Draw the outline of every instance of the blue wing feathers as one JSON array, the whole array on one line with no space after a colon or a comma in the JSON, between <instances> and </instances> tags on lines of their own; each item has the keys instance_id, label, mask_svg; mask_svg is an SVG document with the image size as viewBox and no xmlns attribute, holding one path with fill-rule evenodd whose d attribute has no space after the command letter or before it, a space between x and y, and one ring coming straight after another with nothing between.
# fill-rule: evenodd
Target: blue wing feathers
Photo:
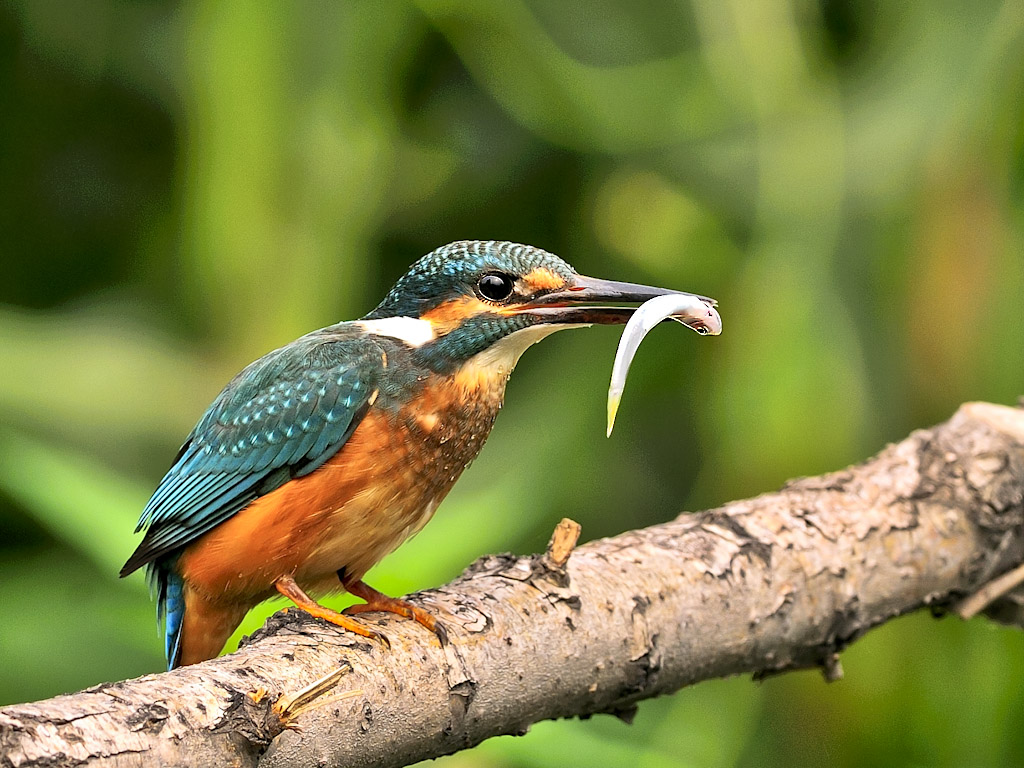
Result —
<instances>
[{"instance_id":1,"label":"blue wing feathers","mask_svg":"<svg viewBox=\"0 0 1024 768\"><path fill-rule=\"evenodd\" d=\"M326 446L324 450L318 453L315 444L309 453L317 457L310 460L303 466L296 466L295 477L301 477L309 474L321 466L342 447L356 427L368 411L370 405L368 401L360 404L346 430L337 442Z\"/></svg>"},{"instance_id":2,"label":"blue wing feathers","mask_svg":"<svg viewBox=\"0 0 1024 768\"><path fill-rule=\"evenodd\" d=\"M250 503L292 478L313 472L339 450L366 413L371 393L378 385L381 367L379 346L366 335L333 340L323 331L311 334L254 362L228 384L198 423L142 513L138 527L147 529L146 537L121 571L124 576L142 565L175 555L179 550ZM173 583L163 580L160 587L168 612L173 601ZM167 612L168 628L172 618Z\"/></svg>"},{"instance_id":3,"label":"blue wing feathers","mask_svg":"<svg viewBox=\"0 0 1024 768\"><path fill-rule=\"evenodd\" d=\"M311 431L305 432L299 431L292 440L294 447L291 452L282 451L282 458L288 464L295 464L301 461L302 457L308 455L317 439L317 434Z\"/></svg>"}]
</instances>

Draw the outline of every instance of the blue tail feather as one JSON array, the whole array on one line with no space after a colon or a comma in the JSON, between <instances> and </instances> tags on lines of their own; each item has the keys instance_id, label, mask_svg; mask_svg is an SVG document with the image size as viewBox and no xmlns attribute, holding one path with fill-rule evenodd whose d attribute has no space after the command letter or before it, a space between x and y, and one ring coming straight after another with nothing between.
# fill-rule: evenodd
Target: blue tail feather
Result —
<instances>
[{"instance_id":1,"label":"blue tail feather","mask_svg":"<svg viewBox=\"0 0 1024 768\"><path fill-rule=\"evenodd\" d=\"M167 561L159 561L148 564L148 577L157 597L157 619L163 625L165 640L165 654L169 670L176 668L180 654L181 634L185 610L184 582Z\"/></svg>"}]
</instances>

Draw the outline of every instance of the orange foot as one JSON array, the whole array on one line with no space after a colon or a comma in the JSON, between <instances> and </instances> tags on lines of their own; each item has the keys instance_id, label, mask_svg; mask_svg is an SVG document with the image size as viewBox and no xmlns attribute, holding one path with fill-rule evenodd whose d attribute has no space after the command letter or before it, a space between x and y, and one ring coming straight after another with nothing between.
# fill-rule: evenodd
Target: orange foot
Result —
<instances>
[{"instance_id":1,"label":"orange foot","mask_svg":"<svg viewBox=\"0 0 1024 768\"><path fill-rule=\"evenodd\" d=\"M390 643L385 635L366 627L360 623L326 607L322 606L304 592L291 576L282 576L276 580L275 587L282 595L291 600L294 604L314 617L321 618L329 622L361 636L381 641L385 646L390 648Z\"/></svg>"},{"instance_id":2,"label":"orange foot","mask_svg":"<svg viewBox=\"0 0 1024 768\"><path fill-rule=\"evenodd\" d=\"M364 604L355 604L345 609L344 614L356 614L373 611L382 611L394 613L414 620L435 634L443 646L447 641L447 633L443 624L437 621L435 617L426 611L404 600L390 597L376 590L360 580L343 580L343 586L350 593L366 601Z\"/></svg>"}]
</instances>

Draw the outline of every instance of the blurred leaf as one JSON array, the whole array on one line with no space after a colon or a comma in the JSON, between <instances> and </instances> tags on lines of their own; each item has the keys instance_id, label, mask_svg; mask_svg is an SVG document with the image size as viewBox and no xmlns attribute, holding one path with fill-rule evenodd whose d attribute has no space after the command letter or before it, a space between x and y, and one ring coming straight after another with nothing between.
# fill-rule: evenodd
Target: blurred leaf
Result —
<instances>
[{"instance_id":1,"label":"blurred leaf","mask_svg":"<svg viewBox=\"0 0 1024 768\"><path fill-rule=\"evenodd\" d=\"M767 491L790 477L836 469L858 458L855 450L865 419L866 394L863 376L863 359L849 318L837 296L818 285L819 294L779 258L749 265L736 294L723 300L730 307L728 337L723 333L712 392L714 409L702 414L706 431L716 433L716 451L706 465L703 482L713 484L715 498L722 499ZM725 471L731 482L727 489L719 483Z\"/></svg>"},{"instance_id":2,"label":"blurred leaf","mask_svg":"<svg viewBox=\"0 0 1024 768\"><path fill-rule=\"evenodd\" d=\"M243 363L315 327L370 311L360 290L374 260L373 231L385 212L397 136L388 97L391 79L407 60L402 51L407 35L415 34L407 9L400 5L343 4L323 6L321 14L305 16L278 5L251 7L246 3L200 2L189 17L189 67L196 87L189 89L188 134L190 145L186 207L189 265L201 305L210 320L209 330ZM321 42L315 67L307 68L309 41Z\"/></svg>"},{"instance_id":3,"label":"blurred leaf","mask_svg":"<svg viewBox=\"0 0 1024 768\"><path fill-rule=\"evenodd\" d=\"M4 362L4 374L0 379L0 411L6 423L31 421L49 430L83 438L129 440L157 437L164 440L189 428L205 404L216 392L215 373L199 356L186 352L150 331L102 316L102 311L33 316L7 311L0 313L0 357Z\"/></svg>"},{"instance_id":4,"label":"blurred leaf","mask_svg":"<svg viewBox=\"0 0 1024 768\"><path fill-rule=\"evenodd\" d=\"M143 487L118 476L84 456L47 445L9 431L0 434L0 488L16 500L58 539L87 558L103 573L116 580L118 570L137 544L132 530L149 494Z\"/></svg>"},{"instance_id":5,"label":"blurred leaf","mask_svg":"<svg viewBox=\"0 0 1024 768\"><path fill-rule=\"evenodd\" d=\"M696 291L710 290L699 285L723 281L734 268L739 256L712 213L686 194L685 190L655 173L622 167L604 179L595 196L593 217L595 233L606 248L625 257L641 268L661 277L667 286Z\"/></svg>"},{"instance_id":6,"label":"blurred leaf","mask_svg":"<svg viewBox=\"0 0 1024 768\"><path fill-rule=\"evenodd\" d=\"M416 4L447 37L480 84L490 92L512 116L549 141L582 150L614 152L629 151L702 136L736 127L735 105L726 103L707 74L701 57L693 51L622 66L596 67L575 60L561 50L519 0L496 3L480 3L463 0L422 0Z\"/></svg>"}]
</instances>

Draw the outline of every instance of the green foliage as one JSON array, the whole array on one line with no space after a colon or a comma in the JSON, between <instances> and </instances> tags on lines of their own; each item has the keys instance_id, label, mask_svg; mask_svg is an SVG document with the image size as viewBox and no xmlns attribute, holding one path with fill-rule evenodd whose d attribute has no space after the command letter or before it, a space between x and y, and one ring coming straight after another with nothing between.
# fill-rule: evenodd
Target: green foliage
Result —
<instances>
[{"instance_id":1,"label":"green foliage","mask_svg":"<svg viewBox=\"0 0 1024 768\"><path fill-rule=\"evenodd\" d=\"M525 356L490 444L424 532L376 568L370 583L395 594L441 583L485 551L536 551L563 514L581 520L587 539L653 523L855 461L975 398L1011 403L1024 389L1024 100L1024 7L1018 2L731 0L559 3L534 0L311 4L94 0L71 8L23 0L0 5L0 518L0 703L33 699L162 668L160 648L141 576L117 580L140 509L188 429L229 376L251 359L301 333L369 310L414 258L452 239L515 239L553 250L587 274L701 291L720 299L725 335L705 340L672 327L655 330L637 357L612 441L604 440L604 401L616 333L600 328L556 336ZM1022 633L916 615L885 626L844 653L847 680L827 687L814 673L707 683L642 706L632 728L612 718L540 724L524 739L501 738L446 760L452 766L1012 765L1024 752ZM251 632L277 604L252 613L241 632Z\"/></svg>"}]
</instances>

